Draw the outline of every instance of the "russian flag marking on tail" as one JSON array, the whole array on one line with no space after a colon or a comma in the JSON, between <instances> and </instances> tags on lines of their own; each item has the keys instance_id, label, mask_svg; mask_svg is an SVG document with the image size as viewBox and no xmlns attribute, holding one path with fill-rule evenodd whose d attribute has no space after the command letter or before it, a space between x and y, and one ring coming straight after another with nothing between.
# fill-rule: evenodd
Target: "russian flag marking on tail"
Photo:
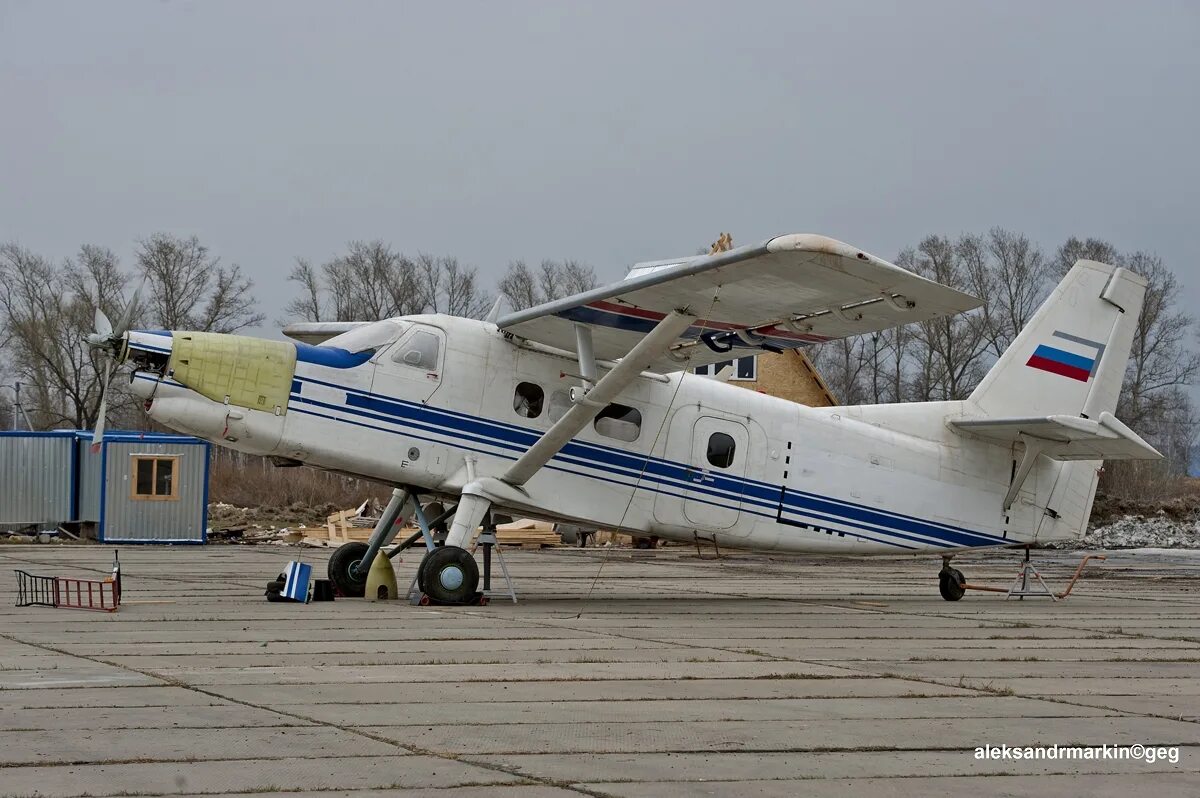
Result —
<instances>
[{"instance_id":1,"label":"russian flag marking on tail","mask_svg":"<svg viewBox=\"0 0 1200 798\"><path fill-rule=\"evenodd\" d=\"M1087 382L1094 373L1105 348L1104 344L1075 336L1056 330L1052 335L1061 340L1055 342L1055 346L1040 343L1025 365L1080 381ZM1079 353L1080 348L1091 350L1084 354ZM1058 348L1066 345L1069 349Z\"/></svg>"}]
</instances>

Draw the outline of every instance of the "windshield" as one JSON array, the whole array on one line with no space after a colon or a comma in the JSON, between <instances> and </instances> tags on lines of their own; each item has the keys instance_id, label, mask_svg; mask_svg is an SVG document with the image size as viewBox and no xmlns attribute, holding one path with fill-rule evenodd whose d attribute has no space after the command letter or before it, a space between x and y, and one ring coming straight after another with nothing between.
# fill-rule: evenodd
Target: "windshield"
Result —
<instances>
[{"instance_id":1,"label":"windshield","mask_svg":"<svg viewBox=\"0 0 1200 798\"><path fill-rule=\"evenodd\" d=\"M340 348L352 353L357 353L372 349L377 349L390 343L399 337L404 328L400 323L388 320L383 320L359 327L333 337L323 342L319 346Z\"/></svg>"}]
</instances>

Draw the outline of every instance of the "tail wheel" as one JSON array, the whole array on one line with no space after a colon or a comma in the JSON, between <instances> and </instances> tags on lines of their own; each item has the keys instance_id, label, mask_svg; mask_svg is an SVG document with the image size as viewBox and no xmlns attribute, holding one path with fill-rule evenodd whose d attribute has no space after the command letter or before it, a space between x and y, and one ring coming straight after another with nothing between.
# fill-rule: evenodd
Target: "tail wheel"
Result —
<instances>
[{"instance_id":1,"label":"tail wheel","mask_svg":"<svg viewBox=\"0 0 1200 798\"><path fill-rule=\"evenodd\" d=\"M368 566L359 565L368 550L367 544L360 542L350 542L338 547L329 558L327 569L328 577L341 594L348 597L361 597L365 594Z\"/></svg>"},{"instance_id":2,"label":"tail wheel","mask_svg":"<svg viewBox=\"0 0 1200 798\"><path fill-rule=\"evenodd\" d=\"M445 603L466 603L476 598L479 579L478 567L472 555L462 548L453 546L444 546L428 553L424 559L420 571L424 583L422 591L435 601Z\"/></svg>"},{"instance_id":3,"label":"tail wheel","mask_svg":"<svg viewBox=\"0 0 1200 798\"><path fill-rule=\"evenodd\" d=\"M939 575L939 590L942 598L948 601L958 601L964 596L966 588L965 576L959 570L952 568L944 568Z\"/></svg>"}]
</instances>

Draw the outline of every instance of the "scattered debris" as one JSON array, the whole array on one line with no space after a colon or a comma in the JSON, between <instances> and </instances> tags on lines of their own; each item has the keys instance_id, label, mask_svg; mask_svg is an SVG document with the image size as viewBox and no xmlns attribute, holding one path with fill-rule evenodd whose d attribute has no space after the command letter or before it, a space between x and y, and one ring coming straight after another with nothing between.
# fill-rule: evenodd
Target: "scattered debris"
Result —
<instances>
[{"instance_id":1,"label":"scattered debris","mask_svg":"<svg viewBox=\"0 0 1200 798\"><path fill-rule=\"evenodd\" d=\"M1056 549L1120 549L1143 548L1180 549L1200 549L1200 520L1195 517L1176 518L1163 512L1152 515L1126 515L1111 522L1090 528L1082 538L1051 543L1048 547Z\"/></svg>"}]
</instances>

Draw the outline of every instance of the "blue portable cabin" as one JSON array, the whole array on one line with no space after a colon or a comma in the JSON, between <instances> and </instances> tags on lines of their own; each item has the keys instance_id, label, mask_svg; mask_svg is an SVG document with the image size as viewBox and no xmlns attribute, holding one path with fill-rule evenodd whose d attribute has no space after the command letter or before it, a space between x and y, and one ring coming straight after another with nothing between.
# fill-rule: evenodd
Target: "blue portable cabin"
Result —
<instances>
[{"instance_id":1,"label":"blue portable cabin","mask_svg":"<svg viewBox=\"0 0 1200 798\"><path fill-rule=\"evenodd\" d=\"M107 431L97 452L91 450L92 432L65 430L39 433L21 432L0 433L0 528L53 529L60 525L105 542L140 543L206 543L210 443L189 436L133 431Z\"/></svg>"}]
</instances>

